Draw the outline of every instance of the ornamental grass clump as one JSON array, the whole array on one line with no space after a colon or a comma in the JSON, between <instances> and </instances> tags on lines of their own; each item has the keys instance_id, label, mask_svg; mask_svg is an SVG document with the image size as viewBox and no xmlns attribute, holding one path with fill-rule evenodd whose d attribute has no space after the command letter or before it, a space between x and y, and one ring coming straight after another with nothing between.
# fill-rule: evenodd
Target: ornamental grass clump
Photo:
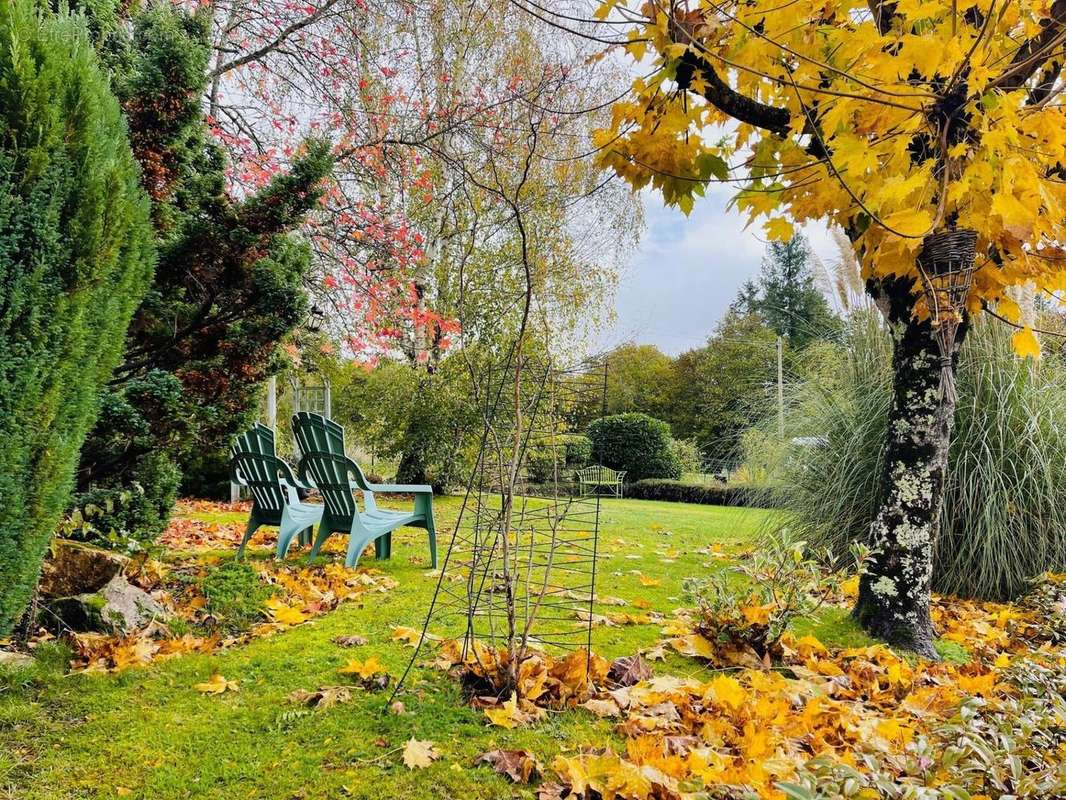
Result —
<instances>
[{"instance_id":1,"label":"ornamental grass clump","mask_svg":"<svg viewBox=\"0 0 1066 800\"><path fill-rule=\"evenodd\" d=\"M1005 600L1021 595L1041 572L1066 570L1066 376L1066 364L1061 353L1047 353L1040 362L1018 360L1011 349L1011 332L998 322L976 323L961 351L958 373L958 407L940 532L934 555L933 589L947 594ZM805 443L785 448L775 467L777 479L770 495L775 504L791 511L787 524L815 547L846 554L850 542L866 541L881 500L879 480L891 394L891 343L872 311L855 315L848 331L838 370L832 375L794 385L789 390L785 442L806 436ZM776 418L763 425L768 430L777 424Z\"/></svg>"}]
</instances>

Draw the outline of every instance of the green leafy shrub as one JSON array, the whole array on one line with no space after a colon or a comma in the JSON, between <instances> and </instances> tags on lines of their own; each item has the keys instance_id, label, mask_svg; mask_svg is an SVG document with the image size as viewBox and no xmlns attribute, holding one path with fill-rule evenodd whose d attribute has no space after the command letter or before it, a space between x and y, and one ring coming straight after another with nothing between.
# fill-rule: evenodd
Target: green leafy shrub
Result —
<instances>
[{"instance_id":1,"label":"green leafy shrub","mask_svg":"<svg viewBox=\"0 0 1066 800\"><path fill-rule=\"evenodd\" d=\"M552 440L546 440L535 443L528 450L526 458L527 470L531 481L540 484L552 483L556 480L565 481L570 479L572 471L588 465L591 457L592 445L588 437L576 434L560 434Z\"/></svg>"},{"instance_id":2,"label":"green leafy shrub","mask_svg":"<svg viewBox=\"0 0 1066 800\"><path fill-rule=\"evenodd\" d=\"M781 657L780 639L798 617L810 617L829 599L842 576L826 572L818 559L811 557L807 543L796 539L786 530L766 536L752 552L734 566L705 578L686 578L683 589L695 603L697 620L696 629L704 638L725 649L750 649L761 659ZM866 555L857 547L853 552L852 570Z\"/></svg>"},{"instance_id":3,"label":"green leafy shrub","mask_svg":"<svg viewBox=\"0 0 1066 800\"><path fill-rule=\"evenodd\" d=\"M703 457L698 445L694 439L671 439L672 451L681 468L682 474L689 473L698 473L703 471Z\"/></svg>"},{"instance_id":4,"label":"green leafy shrub","mask_svg":"<svg viewBox=\"0 0 1066 800\"><path fill-rule=\"evenodd\" d=\"M939 538L934 557L933 587L942 593L1008 600L1026 591L1032 579L1046 570L1066 571L1066 425L1066 364L1060 354L1050 352L1037 364L1015 358L1008 329L997 323L975 324L961 351L957 379L959 396ZM855 320L847 336L848 356L839 360L836 376L790 386L785 441L807 436L816 443L782 449L771 500L791 512L789 524L815 546L845 553L851 541L865 541L880 503L880 479L887 416L891 401L891 349L887 334L872 317ZM763 427L776 429L776 417Z\"/></svg>"},{"instance_id":5,"label":"green leafy shrub","mask_svg":"<svg viewBox=\"0 0 1066 800\"><path fill-rule=\"evenodd\" d=\"M154 258L147 198L139 185L139 171L131 152L119 106L110 92L82 21L66 14L52 15L30 0L11 0L0 4L0 392L0 503L5 511L0 527L0 635L10 630L32 592L48 540L70 498L77 453L98 412L100 392L119 359L129 320L150 279Z\"/></svg>"},{"instance_id":6,"label":"green leafy shrub","mask_svg":"<svg viewBox=\"0 0 1066 800\"><path fill-rule=\"evenodd\" d=\"M69 515L76 524L68 525L64 535L115 549L136 551L154 542L165 528L181 482L181 473L169 454L188 432L180 423L183 395L181 384L174 375L160 371L154 372L105 393L99 419L83 445L78 476L79 489L73 497L74 509L81 513Z\"/></svg>"},{"instance_id":7,"label":"green leafy shrub","mask_svg":"<svg viewBox=\"0 0 1066 800\"><path fill-rule=\"evenodd\" d=\"M581 468L590 464L592 457L592 442L587 436L576 434L567 434L564 438L566 455L565 460L567 467L575 469Z\"/></svg>"},{"instance_id":8,"label":"green leafy shrub","mask_svg":"<svg viewBox=\"0 0 1066 800\"><path fill-rule=\"evenodd\" d=\"M685 483L681 481L647 479L628 485L625 490L626 496L632 499L652 500L724 506L759 507L766 500L762 492L745 487Z\"/></svg>"},{"instance_id":9,"label":"green leafy shrub","mask_svg":"<svg viewBox=\"0 0 1066 800\"><path fill-rule=\"evenodd\" d=\"M231 631L245 630L264 616L265 603L273 594L271 588L260 581L254 569L245 562L232 560L226 562L207 574L200 583L200 588L207 601L206 610L215 617L221 627Z\"/></svg>"},{"instance_id":10,"label":"green leafy shrub","mask_svg":"<svg viewBox=\"0 0 1066 800\"><path fill-rule=\"evenodd\" d=\"M626 471L626 481L634 481L650 478L680 479L681 467L673 451L669 424L641 413L626 413L597 419L589 427L588 436L592 444L592 461L614 469Z\"/></svg>"}]
</instances>

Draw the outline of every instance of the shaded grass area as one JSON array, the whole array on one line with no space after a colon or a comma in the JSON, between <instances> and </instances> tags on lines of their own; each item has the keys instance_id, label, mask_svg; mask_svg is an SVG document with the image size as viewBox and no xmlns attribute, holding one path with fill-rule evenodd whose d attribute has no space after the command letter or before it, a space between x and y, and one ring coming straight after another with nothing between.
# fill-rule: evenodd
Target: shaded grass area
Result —
<instances>
[{"instance_id":1,"label":"shaded grass area","mask_svg":"<svg viewBox=\"0 0 1066 800\"><path fill-rule=\"evenodd\" d=\"M385 563L362 562L392 575L401 585L386 594L368 594L308 623L234 649L210 655L192 654L114 675L62 675L57 648L46 648L38 668L20 676L0 675L0 799L57 800L112 798L356 798L486 798L535 796L530 787L516 787L472 761L483 752L497 747L529 749L547 765L555 753L616 742L609 723L581 710L555 714L533 728L510 730L485 726L483 714L464 705L457 685L437 670L417 665L399 698L407 711L400 716L386 711L388 692L371 694L356 688L352 702L325 710L310 710L285 702L290 691L346 682L336 671L350 658L376 655L395 677L402 673L413 650L389 639L394 626L420 627L436 581L427 573L428 556L424 532L404 529L394 534L393 559ZM700 551L718 543L728 553L751 547L768 511L610 499L602 505L598 594L632 601L641 598L666 615L684 603L682 579L722 567L724 560ZM593 649L612 659L655 644L662 637L657 625L594 628ZM819 619L803 621L797 633L812 633L827 643L850 646L870 643L842 609L825 609ZM443 756L428 769L411 771L403 767L400 750L410 737L433 741ZM707 671L695 661L672 655L654 665L656 673L704 677ZM240 683L240 691L209 697L192 688L215 672ZM438 528L449 532L460 504L457 497L438 501ZM370 639L366 646L347 650L330 641L340 634L359 634ZM216 522L242 521L241 514L200 515ZM636 610L604 605L597 612ZM637 572L660 583L643 586Z\"/></svg>"}]
</instances>

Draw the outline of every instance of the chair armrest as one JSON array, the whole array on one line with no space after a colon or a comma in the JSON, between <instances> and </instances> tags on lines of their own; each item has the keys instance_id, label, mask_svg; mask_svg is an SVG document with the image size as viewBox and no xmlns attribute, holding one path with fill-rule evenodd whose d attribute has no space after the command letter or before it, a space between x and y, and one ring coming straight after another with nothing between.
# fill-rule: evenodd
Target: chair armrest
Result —
<instances>
[{"instance_id":1,"label":"chair armrest","mask_svg":"<svg viewBox=\"0 0 1066 800\"><path fill-rule=\"evenodd\" d=\"M230 480L231 482L240 486L248 486L247 482L243 476L240 473L237 467L236 459L231 459L229 466L230 476Z\"/></svg>"},{"instance_id":2,"label":"chair armrest","mask_svg":"<svg viewBox=\"0 0 1066 800\"><path fill-rule=\"evenodd\" d=\"M280 479L283 484L292 485L294 488L308 491L314 488L313 484L307 482L303 482L295 478L291 482L286 478L282 478Z\"/></svg>"},{"instance_id":3,"label":"chair armrest","mask_svg":"<svg viewBox=\"0 0 1066 800\"><path fill-rule=\"evenodd\" d=\"M412 485L390 484L368 484L370 490L374 492L389 493L417 494L432 493L432 487L428 485Z\"/></svg>"}]
</instances>

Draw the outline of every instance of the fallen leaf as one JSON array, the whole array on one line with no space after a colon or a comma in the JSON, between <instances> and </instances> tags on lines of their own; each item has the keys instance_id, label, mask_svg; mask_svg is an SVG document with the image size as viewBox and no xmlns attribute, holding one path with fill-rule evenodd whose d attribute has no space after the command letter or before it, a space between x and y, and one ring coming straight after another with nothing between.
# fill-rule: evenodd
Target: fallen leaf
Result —
<instances>
[{"instance_id":1,"label":"fallen leaf","mask_svg":"<svg viewBox=\"0 0 1066 800\"><path fill-rule=\"evenodd\" d=\"M532 713L526 710L519 705L516 694L512 692L510 699L503 703L485 709L485 716L494 724L507 729L512 729L528 723L538 718L541 714L540 710L529 704L529 708L534 709Z\"/></svg>"},{"instance_id":2,"label":"fallen leaf","mask_svg":"<svg viewBox=\"0 0 1066 800\"><path fill-rule=\"evenodd\" d=\"M294 691L288 695L289 702L304 705L308 707L326 709L342 703L348 703L351 699L351 692L349 688L344 686L324 686L315 691L310 691L299 689Z\"/></svg>"},{"instance_id":3,"label":"fallen leaf","mask_svg":"<svg viewBox=\"0 0 1066 800\"><path fill-rule=\"evenodd\" d=\"M738 709L747 699L747 693L737 680L726 675L719 675L710 682L710 690L716 702L727 706L734 710Z\"/></svg>"},{"instance_id":4,"label":"fallen leaf","mask_svg":"<svg viewBox=\"0 0 1066 800\"><path fill-rule=\"evenodd\" d=\"M412 737L406 744L403 753L403 762L410 769L422 769L427 767L441 755L435 750L433 741L420 741Z\"/></svg>"},{"instance_id":5,"label":"fallen leaf","mask_svg":"<svg viewBox=\"0 0 1066 800\"><path fill-rule=\"evenodd\" d=\"M609 717L618 716L621 711L617 703L614 699L603 699L593 698L579 705L598 717Z\"/></svg>"},{"instance_id":6,"label":"fallen leaf","mask_svg":"<svg viewBox=\"0 0 1066 800\"><path fill-rule=\"evenodd\" d=\"M332 642L337 645L344 647L356 647L368 644L368 640L366 637L358 635L341 635L333 638Z\"/></svg>"},{"instance_id":7,"label":"fallen leaf","mask_svg":"<svg viewBox=\"0 0 1066 800\"><path fill-rule=\"evenodd\" d=\"M302 611L289 605L281 604L272 610L273 619L277 622L286 625L296 625L306 621L309 617Z\"/></svg>"},{"instance_id":8,"label":"fallen leaf","mask_svg":"<svg viewBox=\"0 0 1066 800\"><path fill-rule=\"evenodd\" d=\"M198 692L217 695L229 691L237 692L239 689L238 682L228 680L218 673L214 673L206 682L198 683L194 687Z\"/></svg>"},{"instance_id":9,"label":"fallen leaf","mask_svg":"<svg viewBox=\"0 0 1066 800\"><path fill-rule=\"evenodd\" d=\"M409 627L399 626L392 629L391 639L394 641L400 641L411 647L417 647L422 641L439 641L440 637L427 632L423 635L421 631Z\"/></svg>"},{"instance_id":10,"label":"fallen leaf","mask_svg":"<svg viewBox=\"0 0 1066 800\"><path fill-rule=\"evenodd\" d=\"M341 674L354 674L365 680L371 678L377 674L386 672L385 668L379 661L377 655L372 655L367 660L352 659L343 667L337 671Z\"/></svg>"},{"instance_id":11,"label":"fallen leaf","mask_svg":"<svg viewBox=\"0 0 1066 800\"><path fill-rule=\"evenodd\" d=\"M661 580L652 578L642 574L639 577L639 581L642 586L649 587L653 587L661 585Z\"/></svg>"},{"instance_id":12,"label":"fallen leaf","mask_svg":"<svg viewBox=\"0 0 1066 800\"><path fill-rule=\"evenodd\" d=\"M528 752L524 750L505 750L497 749L484 753L476 759L475 764L490 764L496 772L508 776L513 782L524 784L541 772L542 768L538 761Z\"/></svg>"},{"instance_id":13,"label":"fallen leaf","mask_svg":"<svg viewBox=\"0 0 1066 800\"><path fill-rule=\"evenodd\" d=\"M608 672L608 679L618 686L630 686L652 677L651 666L638 654L631 657L624 656L617 659L612 663Z\"/></svg>"},{"instance_id":14,"label":"fallen leaf","mask_svg":"<svg viewBox=\"0 0 1066 800\"><path fill-rule=\"evenodd\" d=\"M390 706L390 712L395 715L403 715L405 712L405 707L402 701L396 701L393 702Z\"/></svg>"}]
</instances>

